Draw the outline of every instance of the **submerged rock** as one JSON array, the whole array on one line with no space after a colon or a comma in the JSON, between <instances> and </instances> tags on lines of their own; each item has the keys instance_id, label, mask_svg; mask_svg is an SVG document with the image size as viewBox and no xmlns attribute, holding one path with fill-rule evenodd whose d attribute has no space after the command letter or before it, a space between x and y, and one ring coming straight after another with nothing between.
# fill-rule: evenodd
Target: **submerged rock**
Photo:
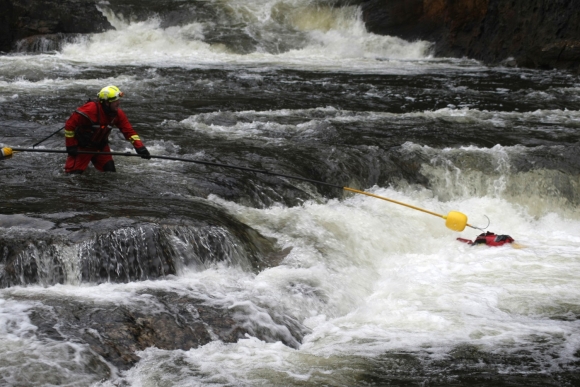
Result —
<instances>
[{"instance_id":1,"label":"submerged rock","mask_svg":"<svg viewBox=\"0 0 580 387\"><path fill-rule=\"evenodd\" d=\"M121 304L104 300L90 302L66 298L41 297L37 298L10 297L14 300L34 303L28 312L31 323L37 327L35 334L38 339L77 343L85 346L109 364L123 370L131 368L140 359L137 352L152 347L167 350L187 350L199 347L216 340L228 343L233 343L250 335L267 342L281 342L296 349L307 330L289 317L275 316L273 312L263 309L260 320L249 324L253 316L245 315L230 305L216 306L198 298L161 290L152 290L138 294ZM272 318L264 323L263 314L270 314Z\"/></svg>"}]
</instances>

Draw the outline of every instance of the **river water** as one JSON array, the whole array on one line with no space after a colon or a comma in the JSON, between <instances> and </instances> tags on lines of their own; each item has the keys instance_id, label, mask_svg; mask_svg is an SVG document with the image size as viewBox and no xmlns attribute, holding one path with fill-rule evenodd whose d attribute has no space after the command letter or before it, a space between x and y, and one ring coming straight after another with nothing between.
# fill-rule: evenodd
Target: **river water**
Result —
<instances>
[{"instance_id":1,"label":"river water","mask_svg":"<svg viewBox=\"0 0 580 387\"><path fill-rule=\"evenodd\" d=\"M470 59L431 58L429 42L412 42L366 33L358 7L311 0L262 0L150 1L111 0L99 7L117 30L56 42L45 40L14 54L0 56L0 146L29 147L61 128L71 112L107 84L115 84L126 93L121 105L151 153L265 170L360 189L444 215L452 210L464 212L472 224L500 234L510 234L523 248L472 246L456 241L458 237L473 239L482 231L469 228L459 234L446 228L441 218L371 197L347 194L332 187L263 174L174 161L116 157L117 174L101 174L91 167L82 175L64 175L62 154L18 153L0 165L0 384L15 386L223 386L520 385L555 386L580 384L580 78L570 73L486 66ZM203 300L204 305L236 312L232 316L247 333L230 342L217 339L190 349L137 348L137 359L127 368L108 360L68 329L75 317L55 312L59 308L124 308L160 313L168 306L155 296L160 292ZM36 148L64 149L62 130ZM114 133L110 143L114 151L131 151L131 145Z\"/></svg>"}]
</instances>

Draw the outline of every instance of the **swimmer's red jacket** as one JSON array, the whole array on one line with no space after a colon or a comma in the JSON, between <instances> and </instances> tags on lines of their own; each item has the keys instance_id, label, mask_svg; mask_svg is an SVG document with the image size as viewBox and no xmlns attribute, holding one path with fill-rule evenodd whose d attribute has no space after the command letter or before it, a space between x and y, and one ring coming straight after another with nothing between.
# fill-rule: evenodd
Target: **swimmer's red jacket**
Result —
<instances>
[{"instance_id":1,"label":"swimmer's red jacket","mask_svg":"<svg viewBox=\"0 0 580 387\"><path fill-rule=\"evenodd\" d=\"M474 241L462 238L456 238L460 241L471 245L484 244L491 246L501 246L505 244L514 242L514 239L508 235L497 235L491 232L481 233Z\"/></svg>"}]
</instances>

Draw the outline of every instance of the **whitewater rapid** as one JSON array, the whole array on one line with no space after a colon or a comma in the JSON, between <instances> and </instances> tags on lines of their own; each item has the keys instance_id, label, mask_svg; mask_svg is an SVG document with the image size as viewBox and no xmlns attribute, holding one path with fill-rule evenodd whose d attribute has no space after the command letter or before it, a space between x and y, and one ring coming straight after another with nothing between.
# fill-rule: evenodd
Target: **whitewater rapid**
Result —
<instances>
[{"instance_id":1,"label":"whitewater rapid","mask_svg":"<svg viewBox=\"0 0 580 387\"><path fill-rule=\"evenodd\" d=\"M218 386L436 384L460 382L475 386L482 374L494 383L507 376L555 386L561 375L577 381L580 340L580 237L578 135L580 124L580 82L575 74L489 67L468 59L432 58L430 42L410 42L366 32L359 8L305 0L283 1L218 0L173 2L180 14L148 11L151 5L116 1L98 5L115 30L65 40L58 50L0 56L0 146L29 146L60 128L72 111L106 84L116 84L127 94L122 105L151 153L263 169L355 188L441 214L457 210L467 215L470 224L513 237L518 244L493 248L463 244L457 238L473 239L484 230L469 228L459 233L446 229L444 219L392 203L282 178L162 160L116 157L118 174L104 176L91 169L74 179L62 172L63 156L22 153L0 163L0 247L0 277L17 271L10 262L34 261L37 277L22 269L19 283L0 290L0 385L134 386ZM155 292L174 293L232 313L234 320L249 333L234 343L222 342L215 333L210 343L186 350L150 348L135 352L141 360L122 371L78 338L57 334L67 323L66 317L51 327L37 321L39 310L55 316L55 303L81 305L87 308L117 307L160 316L169 312ZM104 280L99 272L82 275L87 252L112 239L118 256L136 247L150 248L145 233L164 236L178 263L174 273L144 280ZM256 232L284 253L278 265L252 270L232 220ZM133 152L131 145L114 133L110 144L116 152ZM63 137L55 136L38 148L63 149ZM199 258L194 242L215 253ZM98 330L85 328L98 341ZM27 247L14 253L10 244Z\"/></svg>"}]
</instances>

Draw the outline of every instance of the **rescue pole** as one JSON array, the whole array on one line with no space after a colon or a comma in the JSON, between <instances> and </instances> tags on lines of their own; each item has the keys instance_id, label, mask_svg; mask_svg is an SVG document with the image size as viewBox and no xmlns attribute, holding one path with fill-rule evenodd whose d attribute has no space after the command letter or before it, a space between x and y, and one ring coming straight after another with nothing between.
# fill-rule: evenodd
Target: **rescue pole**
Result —
<instances>
[{"instance_id":1,"label":"rescue pole","mask_svg":"<svg viewBox=\"0 0 580 387\"><path fill-rule=\"evenodd\" d=\"M463 213L456 211L450 211L446 216L414 206L388 198L352 188L296 176L287 175L264 170L219 163L168 156L150 155L150 159L157 159L186 162L218 167L241 170L251 172L264 174L309 182L314 184L327 186L344 190L348 192L369 196L383 200L429 214L444 219L446 227L454 231L461 232L467 227L475 229L482 229L474 226L467 223L468 217ZM67 150L24 148L7 148L2 148L0 160L10 158L14 152L62 153L67 153ZM109 155L114 156L137 157L143 157L137 153L124 152L106 152L84 151L78 151L77 154Z\"/></svg>"},{"instance_id":2,"label":"rescue pole","mask_svg":"<svg viewBox=\"0 0 580 387\"><path fill-rule=\"evenodd\" d=\"M358 190L348 187L341 187L346 191L364 195L384 200L419 211L435 216L439 217L447 221L445 224L449 229L460 232L464 230L466 226L475 229L480 229L467 223L468 218L465 214L455 211L450 211L446 216L424 209L391 199L377 195L367 192Z\"/></svg>"}]
</instances>

